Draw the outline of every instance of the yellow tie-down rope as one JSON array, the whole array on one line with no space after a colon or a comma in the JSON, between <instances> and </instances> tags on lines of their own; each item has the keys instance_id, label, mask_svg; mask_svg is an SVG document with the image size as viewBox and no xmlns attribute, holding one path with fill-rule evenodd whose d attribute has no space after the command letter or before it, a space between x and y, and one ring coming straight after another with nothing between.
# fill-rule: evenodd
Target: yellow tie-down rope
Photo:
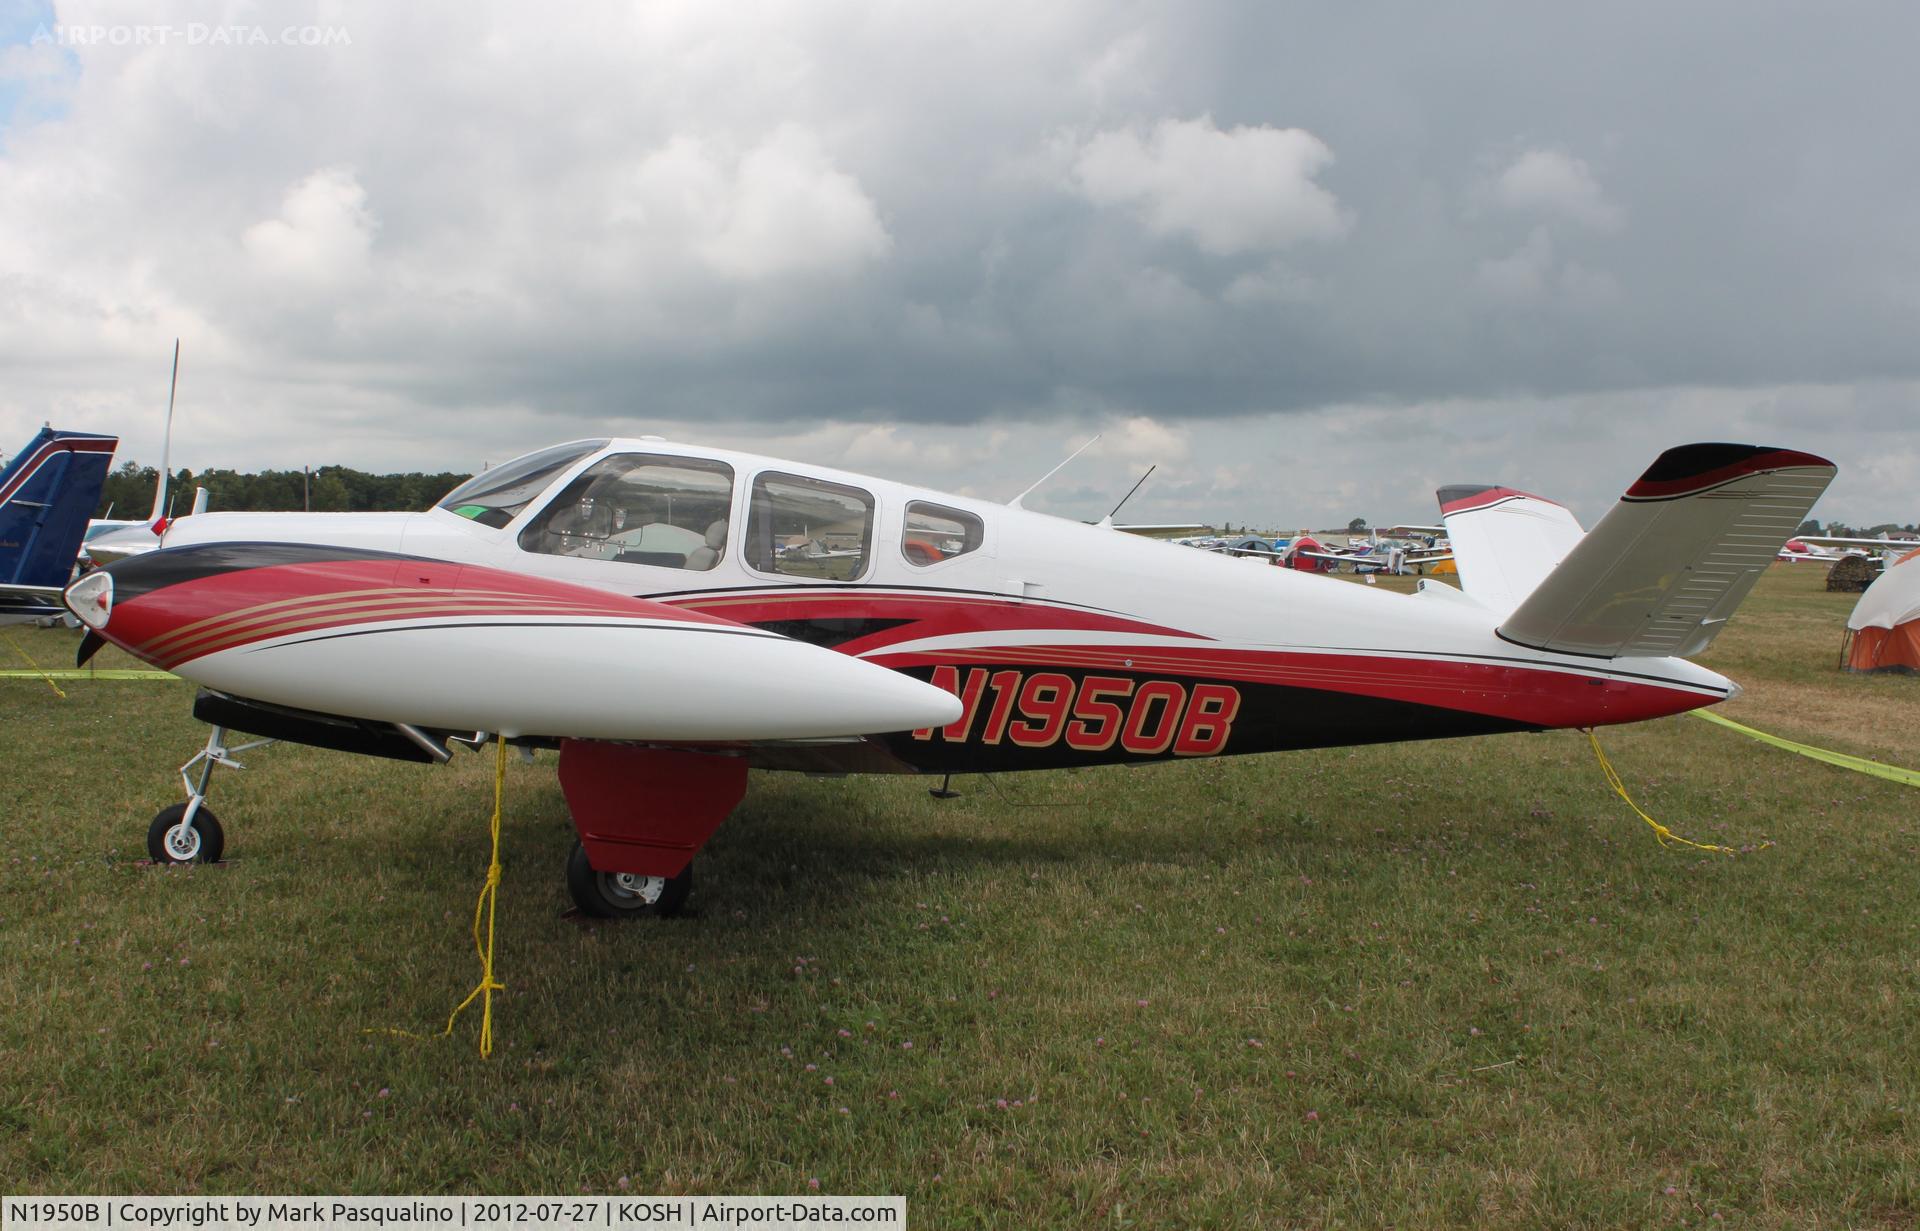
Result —
<instances>
[{"instance_id":1,"label":"yellow tie-down rope","mask_svg":"<svg viewBox=\"0 0 1920 1231\"><path fill-rule=\"evenodd\" d=\"M65 699L67 694L55 683L51 674L41 668L10 634L5 638L19 656L32 668L31 677L43 679L59 698Z\"/></svg>"},{"instance_id":2,"label":"yellow tie-down rope","mask_svg":"<svg viewBox=\"0 0 1920 1231\"><path fill-rule=\"evenodd\" d=\"M1677 835L1639 808L1629 795L1618 773L1606 756L1592 727L1585 730L1599 764L1608 783L1636 814L1652 828L1662 845L1679 844L1701 850L1734 856L1740 852L1725 846L1699 843ZM1772 842L1762 842L1761 848L1772 846Z\"/></svg>"},{"instance_id":3,"label":"yellow tie-down rope","mask_svg":"<svg viewBox=\"0 0 1920 1231\"><path fill-rule=\"evenodd\" d=\"M1920 771L1885 764L1865 758L1818 748L1788 740L1743 725L1706 710L1695 710L1693 716L1735 731L1772 746L1818 761L1842 768L1910 786L1920 786Z\"/></svg>"},{"instance_id":4,"label":"yellow tie-down rope","mask_svg":"<svg viewBox=\"0 0 1920 1231\"><path fill-rule=\"evenodd\" d=\"M496 735L495 805L490 824L492 848L486 879L476 904L473 926L473 939L483 969L480 981L449 1016L445 1029L437 1035L426 1036L395 1028L387 1028L382 1032L409 1038L450 1037L458 1016L478 997L483 1004L479 1051L483 1058L489 1057L492 1049L491 1000L493 991L506 991L506 985L495 980L493 961L497 891L501 879L500 838L508 743ZM480 926L483 912L486 920L486 933L483 941Z\"/></svg>"}]
</instances>

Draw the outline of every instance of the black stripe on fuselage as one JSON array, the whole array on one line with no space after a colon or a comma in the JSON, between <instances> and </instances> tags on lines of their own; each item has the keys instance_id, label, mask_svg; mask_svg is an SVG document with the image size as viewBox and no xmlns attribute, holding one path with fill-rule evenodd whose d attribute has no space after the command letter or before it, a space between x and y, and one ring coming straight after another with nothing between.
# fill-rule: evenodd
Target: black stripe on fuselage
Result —
<instances>
[{"instance_id":1,"label":"black stripe on fuselage","mask_svg":"<svg viewBox=\"0 0 1920 1231\"><path fill-rule=\"evenodd\" d=\"M1233 756L1279 751L1432 739L1549 729L1541 725L1407 701L1284 685L1233 683L1241 701L1224 747L1211 756ZM1208 758L1182 756L1171 750L1146 756L1128 752L1119 741L1101 751L1072 748L1064 738L1042 747L1021 746L1004 731L998 743L982 742L987 704L984 698L973 714L966 742L947 741L937 729L925 740L907 732L876 736L896 757L924 773L989 773ZM1046 670L1074 678L1077 686L1088 675L1129 678L1138 686L1167 676L1083 668L1036 668L1023 665L1022 671ZM931 668L906 672L925 681L931 677ZM1015 707L1014 720L1031 721Z\"/></svg>"},{"instance_id":2,"label":"black stripe on fuselage","mask_svg":"<svg viewBox=\"0 0 1920 1231\"><path fill-rule=\"evenodd\" d=\"M113 578L115 602L130 601L157 590L218 575L282 565L328 563L344 561L410 561L424 563L444 563L402 553L312 544L245 541L188 545L129 556L104 566L104 571Z\"/></svg>"}]
</instances>

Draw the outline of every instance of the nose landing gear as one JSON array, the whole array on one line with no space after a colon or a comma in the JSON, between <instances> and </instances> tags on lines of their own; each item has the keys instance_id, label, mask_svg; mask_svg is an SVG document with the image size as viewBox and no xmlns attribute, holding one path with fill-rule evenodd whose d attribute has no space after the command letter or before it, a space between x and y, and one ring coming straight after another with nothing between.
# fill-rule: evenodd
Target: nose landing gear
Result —
<instances>
[{"instance_id":1,"label":"nose landing gear","mask_svg":"<svg viewBox=\"0 0 1920 1231\"><path fill-rule=\"evenodd\" d=\"M181 767L180 772L188 798L185 803L174 804L160 810L150 823L146 844L149 857L158 864L218 863L224 854L224 833L215 815L205 805L214 767L218 765L237 770L246 768L234 756L276 742L269 739L257 740L229 749L224 743L228 728L216 726L210 731L207 746ZM197 780L190 773L197 764L200 768Z\"/></svg>"}]
</instances>

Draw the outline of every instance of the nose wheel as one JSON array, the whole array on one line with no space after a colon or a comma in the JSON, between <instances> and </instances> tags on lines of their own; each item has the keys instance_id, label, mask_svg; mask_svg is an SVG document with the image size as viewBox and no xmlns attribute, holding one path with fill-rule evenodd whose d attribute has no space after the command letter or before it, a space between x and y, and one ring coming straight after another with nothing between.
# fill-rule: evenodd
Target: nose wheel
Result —
<instances>
[{"instance_id":1,"label":"nose wheel","mask_svg":"<svg viewBox=\"0 0 1920 1231\"><path fill-rule=\"evenodd\" d=\"M214 863L221 859L224 848L224 832L211 809L189 802L174 804L160 810L150 823L146 844L149 856L154 862L167 864Z\"/></svg>"},{"instance_id":2,"label":"nose wheel","mask_svg":"<svg viewBox=\"0 0 1920 1231\"><path fill-rule=\"evenodd\" d=\"M217 863L224 854L224 832L206 802L215 766L244 769L234 755L271 744L274 740L258 740L230 748L224 743L228 729L216 726L211 730L206 747L180 768L187 801L161 809L150 823L146 844L149 857L157 864Z\"/></svg>"},{"instance_id":3,"label":"nose wheel","mask_svg":"<svg viewBox=\"0 0 1920 1231\"><path fill-rule=\"evenodd\" d=\"M566 876L570 896L582 913L596 918L621 919L644 917L670 917L681 913L690 892L692 883L691 865L672 878L628 873L598 871L590 865L584 846L576 841L567 861Z\"/></svg>"}]
</instances>

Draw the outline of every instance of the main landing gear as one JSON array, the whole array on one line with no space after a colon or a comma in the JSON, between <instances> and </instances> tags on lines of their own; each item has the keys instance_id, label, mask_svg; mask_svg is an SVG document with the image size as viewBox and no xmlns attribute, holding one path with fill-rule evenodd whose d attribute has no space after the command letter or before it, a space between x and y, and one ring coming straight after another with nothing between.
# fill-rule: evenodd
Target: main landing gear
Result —
<instances>
[{"instance_id":1,"label":"main landing gear","mask_svg":"<svg viewBox=\"0 0 1920 1231\"><path fill-rule=\"evenodd\" d=\"M675 915L681 911L692 888L692 858L745 795L748 762L740 756L568 739L561 744L559 779L580 838L567 861L567 883L573 901L585 916L614 919Z\"/></svg>"},{"instance_id":2,"label":"main landing gear","mask_svg":"<svg viewBox=\"0 0 1920 1231\"><path fill-rule=\"evenodd\" d=\"M224 854L224 833L215 815L205 805L214 766L219 765L238 770L245 768L234 756L276 741L259 739L230 749L223 744L228 730L217 726L211 729L207 746L179 769L188 800L159 810L150 824L146 842L149 857L158 864L216 863ZM197 780L190 774L196 765L201 768Z\"/></svg>"},{"instance_id":3,"label":"main landing gear","mask_svg":"<svg viewBox=\"0 0 1920 1231\"><path fill-rule=\"evenodd\" d=\"M592 868L584 845L576 840L565 866L567 887L574 903L583 914L596 918L617 919L676 916L683 909L692 887L691 864L673 877L651 876L625 872L599 871Z\"/></svg>"}]
</instances>

